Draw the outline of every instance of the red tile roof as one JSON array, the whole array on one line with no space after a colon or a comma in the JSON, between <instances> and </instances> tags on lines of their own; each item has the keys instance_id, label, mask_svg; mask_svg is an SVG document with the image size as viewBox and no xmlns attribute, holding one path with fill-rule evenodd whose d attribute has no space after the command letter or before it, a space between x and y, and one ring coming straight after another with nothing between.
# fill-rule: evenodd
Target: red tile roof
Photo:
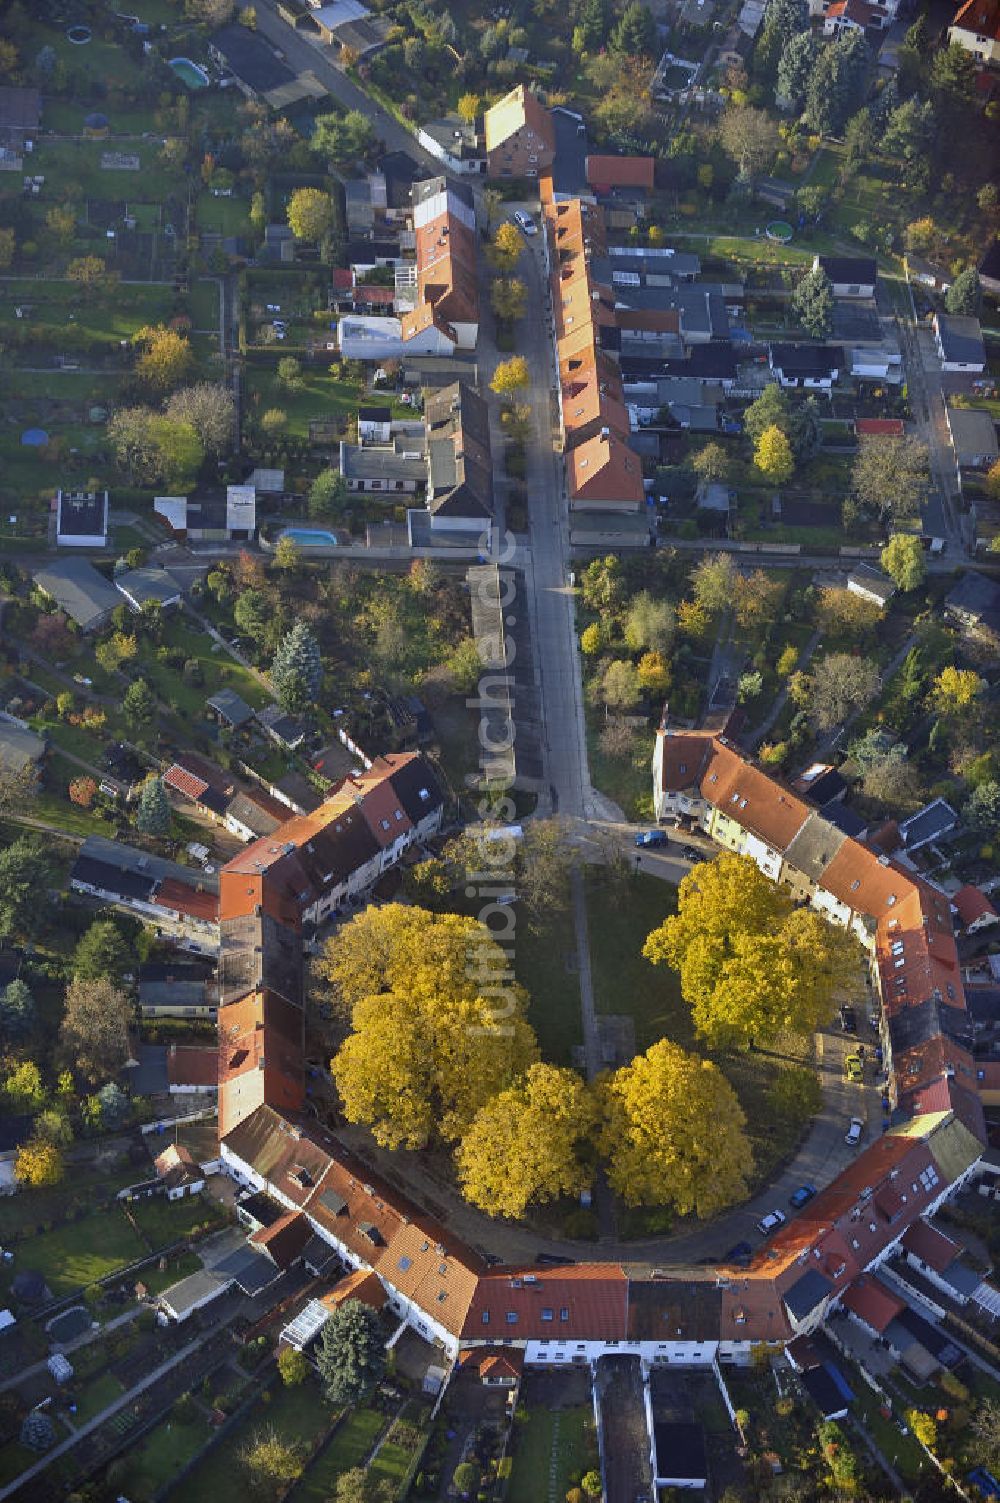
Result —
<instances>
[{"instance_id":1,"label":"red tile roof","mask_svg":"<svg viewBox=\"0 0 1000 1503\"><path fill-rule=\"evenodd\" d=\"M167 1050L167 1070L168 1080L171 1085L183 1085L216 1088L218 1084L219 1058L217 1047L190 1046L173 1044Z\"/></svg>"},{"instance_id":2,"label":"red tile roof","mask_svg":"<svg viewBox=\"0 0 1000 1503\"><path fill-rule=\"evenodd\" d=\"M193 801L197 801L209 786L207 782L179 764L175 763L169 767L164 775L163 780L166 785Z\"/></svg>"},{"instance_id":3,"label":"red tile roof","mask_svg":"<svg viewBox=\"0 0 1000 1503\"><path fill-rule=\"evenodd\" d=\"M198 890L175 878L165 878L159 885L156 892L155 900L158 905L177 913L208 922L216 922L219 917L219 896L213 893Z\"/></svg>"},{"instance_id":4,"label":"red tile roof","mask_svg":"<svg viewBox=\"0 0 1000 1503\"><path fill-rule=\"evenodd\" d=\"M464 1339L516 1340L548 1339L554 1342L582 1340L624 1340L627 1336L628 1279L619 1263L593 1263L575 1266L543 1269L492 1271L479 1279L462 1332Z\"/></svg>"},{"instance_id":5,"label":"red tile roof","mask_svg":"<svg viewBox=\"0 0 1000 1503\"><path fill-rule=\"evenodd\" d=\"M891 1293L880 1280L872 1276L861 1276L851 1284L842 1297L842 1305L880 1335L884 1332L893 1319L906 1308L904 1301Z\"/></svg>"},{"instance_id":6,"label":"red tile roof","mask_svg":"<svg viewBox=\"0 0 1000 1503\"><path fill-rule=\"evenodd\" d=\"M965 885L952 895L951 902L956 911L963 926L967 928L977 920L985 916L997 916L997 911L989 897L977 887L970 885Z\"/></svg>"},{"instance_id":7,"label":"red tile roof","mask_svg":"<svg viewBox=\"0 0 1000 1503\"><path fill-rule=\"evenodd\" d=\"M261 1227L250 1236L250 1242L268 1254L277 1267L284 1270L291 1266L299 1257L313 1233L312 1227L307 1217L300 1211L289 1211L268 1226Z\"/></svg>"},{"instance_id":8,"label":"red tile roof","mask_svg":"<svg viewBox=\"0 0 1000 1503\"><path fill-rule=\"evenodd\" d=\"M363 1269L359 1269L349 1274L338 1283L335 1288L321 1298L321 1303L331 1309L336 1309L348 1300L356 1300L377 1310L381 1310L387 1302L388 1296L382 1282L375 1273Z\"/></svg>"},{"instance_id":9,"label":"red tile roof","mask_svg":"<svg viewBox=\"0 0 1000 1503\"><path fill-rule=\"evenodd\" d=\"M888 419L860 418L855 420L855 430L858 436L876 436L903 437L906 428L902 419Z\"/></svg>"},{"instance_id":10,"label":"red tile roof","mask_svg":"<svg viewBox=\"0 0 1000 1503\"><path fill-rule=\"evenodd\" d=\"M655 160L647 156L589 155L586 160L586 175L588 184L595 188L633 187L652 192L655 184Z\"/></svg>"},{"instance_id":11,"label":"red tile roof","mask_svg":"<svg viewBox=\"0 0 1000 1503\"><path fill-rule=\"evenodd\" d=\"M962 1250L960 1246L921 1217L908 1227L901 1240L902 1248L941 1275L955 1260Z\"/></svg>"},{"instance_id":12,"label":"red tile roof","mask_svg":"<svg viewBox=\"0 0 1000 1503\"><path fill-rule=\"evenodd\" d=\"M1000 0L967 0L957 12L950 26L977 36L987 36L994 41L1000 41Z\"/></svg>"}]
</instances>

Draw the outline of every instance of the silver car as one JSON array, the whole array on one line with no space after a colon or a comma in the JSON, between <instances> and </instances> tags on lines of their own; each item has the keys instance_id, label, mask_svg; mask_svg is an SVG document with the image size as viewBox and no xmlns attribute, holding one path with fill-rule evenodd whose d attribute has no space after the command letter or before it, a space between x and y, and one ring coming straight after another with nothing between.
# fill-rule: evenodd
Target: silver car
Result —
<instances>
[{"instance_id":1,"label":"silver car","mask_svg":"<svg viewBox=\"0 0 1000 1503\"><path fill-rule=\"evenodd\" d=\"M864 1120L858 1117L852 1117L850 1123L848 1131L845 1137L846 1144L850 1146L856 1146L860 1140L864 1130L865 1125Z\"/></svg>"}]
</instances>

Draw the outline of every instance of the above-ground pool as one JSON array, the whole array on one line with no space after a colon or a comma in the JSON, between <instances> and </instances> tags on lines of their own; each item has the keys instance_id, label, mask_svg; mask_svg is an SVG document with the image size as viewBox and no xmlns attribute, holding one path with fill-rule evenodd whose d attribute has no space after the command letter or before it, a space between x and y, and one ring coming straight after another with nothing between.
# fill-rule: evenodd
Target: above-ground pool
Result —
<instances>
[{"instance_id":1,"label":"above-ground pool","mask_svg":"<svg viewBox=\"0 0 1000 1503\"><path fill-rule=\"evenodd\" d=\"M92 32L89 26L79 24L70 26L66 32L67 39L74 45L83 45L90 42L92 38Z\"/></svg>"},{"instance_id":2,"label":"above-ground pool","mask_svg":"<svg viewBox=\"0 0 1000 1503\"><path fill-rule=\"evenodd\" d=\"M179 57L169 60L169 66L182 80L189 89L194 90L208 87L210 82L207 72L188 58Z\"/></svg>"},{"instance_id":3,"label":"above-ground pool","mask_svg":"<svg viewBox=\"0 0 1000 1503\"><path fill-rule=\"evenodd\" d=\"M89 1311L83 1306L74 1306L56 1316L47 1324L46 1331L52 1341L64 1344L83 1334L91 1329L92 1317Z\"/></svg>"},{"instance_id":4,"label":"above-ground pool","mask_svg":"<svg viewBox=\"0 0 1000 1503\"><path fill-rule=\"evenodd\" d=\"M792 225L786 221L776 220L768 224L765 231L766 235L770 240L785 244L792 240L794 232Z\"/></svg>"},{"instance_id":5,"label":"above-ground pool","mask_svg":"<svg viewBox=\"0 0 1000 1503\"><path fill-rule=\"evenodd\" d=\"M300 547L330 547L338 545L339 540L336 534L328 530L287 527L279 533L279 539L288 538Z\"/></svg>"}]
</instances>

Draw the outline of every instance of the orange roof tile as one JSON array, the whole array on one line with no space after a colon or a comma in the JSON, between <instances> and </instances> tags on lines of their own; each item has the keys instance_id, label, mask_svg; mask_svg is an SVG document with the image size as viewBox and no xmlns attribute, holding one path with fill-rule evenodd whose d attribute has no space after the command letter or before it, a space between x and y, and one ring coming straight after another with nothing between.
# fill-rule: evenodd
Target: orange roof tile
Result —
<instances>
[{"instance_id":1,"label":"orange roof tile","mask_svg":"<svg viewBox=\"0 0 1000 1503\"><path fill-rule=\"evenodd\" d=\"M345 1277L328 1293L321 1297L321 1303L331 1309L336 1309L347 1300L353 1299L380 1311L387 1304L388 1296L382 1282L375 1273L364 1269L357 1269Z\"/></svg>"},{"instance_id":2,"label":"orange roof tile","mask_svg":"<svg viewBox=\"0 0 1000 1503\"><path fill-rule=\"evenodd\" d=\"M746 761L729 746L715 740L700 779L701 793L708 801L780 852L785 850L810 813L810 806L774 779Z\"/></svg>"},{"instance_id":3,"label":"orange roof tile","mask_svg":"<svg viewBox=\"0 0 1000 1503\"><path fill-rule=\"evenodd\" d=\"M483 1341L548 1339L555 1343L574 1340L624 1340L627 1336L628 1279L620 1263L592 1263L548 1269L491 1271L478 1280L462 1333L465 1339Z\"/></svg>"},{"instance_id":4,"label":"orange roof tile","mask_svg":"<svg viewBox=\"0 0 1000 1503\"><path fill-rule=\"evenodd\" d=\"M842 1295L842 1305L880 1335L884 1332L893 1319L906 1308L904 1301L895 1295L878 1279L872 1276L859 1276Z\"/></svg>"},{"instance_id":5,"label":"orange roof tile","mask_svg":"<svg viewBox=\"0 0 1000 1503\"><path fill-rule=\"evenodd\" d=\"M640 458L615 434L595 436L570 451L566 458L567 481L570 501L586 501L591 504L640 506L645 499Z\"/></svg>"},{"instance_id":6,"label":"orange roof tile","mask_svg":"<svg viewBox=\"0 0 1000 1503\"><path fill-rule=\"evenodd\" d=\"M640 156L589 155L586 160L586 173L588 185L597 188L632 187L652 191L655 185L655 162L652 157Z\"/></svg>"}]
</instances>

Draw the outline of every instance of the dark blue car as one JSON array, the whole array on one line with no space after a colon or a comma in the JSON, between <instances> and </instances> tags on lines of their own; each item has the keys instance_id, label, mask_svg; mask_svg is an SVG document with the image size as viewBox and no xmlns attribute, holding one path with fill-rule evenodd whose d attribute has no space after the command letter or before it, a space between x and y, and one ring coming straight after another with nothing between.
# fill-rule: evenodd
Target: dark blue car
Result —
<instances>
[{"instance_id":1,"label":"dark blue car","mask_svg":"<svg viewBox=\"0 0 1000 1503\"><path fill-rule=\"evenodd\" d=\"M789 1198L789 1203L793 1208L799 1209L818 1194L816 1187L809 1183L805 1183L796 1189Z\"/></svg>"},{"instance_id":2,"label":"dark blue car","mask_svg":"<svg viewBox=\"0 0 1000 1503\"><path fill-rule=\"evenodd\" d=\"M641 848L664 847L668 845L668 837L665 831L657 829L638 834L635 838L635 845Z\"/></svg>"},{"instance_id":3,"label":"dark blue car","mask_svg":"<svg viewBox=\"0 0 1000 1503\"><path fill-rule=\"evenodd\" d=\"M744 1267L748 1265L753 1255L753 1248L747 1241L740 1241L723 1256L721 1262L725 1264L733 1264L737 1266Z\"/></svg>"}]
</instances>

